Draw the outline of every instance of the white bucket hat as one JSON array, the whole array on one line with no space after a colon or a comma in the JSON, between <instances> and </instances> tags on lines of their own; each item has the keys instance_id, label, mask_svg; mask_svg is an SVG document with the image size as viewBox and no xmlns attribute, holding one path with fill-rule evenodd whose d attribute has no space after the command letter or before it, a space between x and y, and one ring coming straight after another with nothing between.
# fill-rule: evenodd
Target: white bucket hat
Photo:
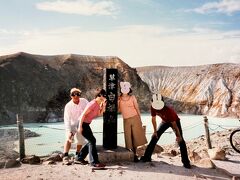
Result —
<instances>
[{"instance_id":1,"label":"white bucket hat","mask_svg":"<svg viewBox=\"0 0 240 180\"><path fill-rule=\"evenodd\" d=\"M131 84L128 82L120 82L121 92L124 94L128 94L130 92Z\"/></svg>"},{"instance_id":2,"label":"white bucket hat","mask_svg":"<svg viewBox=\"0 0 240 180\"><path fill-rule=\"evenodd\" d=\"M152 107L157 110L161 110L164 106L164 101L163 103L161 94L153 94L152 97L153 102L152 103Z\"/></svg>"}]
</instances>

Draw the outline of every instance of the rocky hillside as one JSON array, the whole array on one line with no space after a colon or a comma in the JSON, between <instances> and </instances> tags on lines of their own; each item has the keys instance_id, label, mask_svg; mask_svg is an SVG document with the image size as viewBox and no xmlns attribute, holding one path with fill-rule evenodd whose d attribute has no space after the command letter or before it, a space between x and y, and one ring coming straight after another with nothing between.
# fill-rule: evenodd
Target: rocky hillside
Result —
<instances>
[{"instance_id":1,"label":"rocky hillside","mask_svg":"<svg viewBox=\"0 0 240 180\"><path fill-rule=\"evenodd\" d=\"M104 68L117 68L119 73L119 81L125 80L131 82L134 95L137 97L140 107L142 111L147 111L149 107L149 99L151 96L149 89L146 83L142 81L138 75L136 70L130 67L117 57L102 57L78 55L69 55L47 56L34 55L20 52L16 54L4 56L0 56L0 125L5 124L11 124L16 122L16 113L22 114L25 122L45 122L52 118L58 119L62 117L64 105L69 101L69 90L73 87L78 87L83 91L82 96L90 100L94 98L95 89L103 86L103 76Z\"/></svg>"},{"instance_id":2,"label":"rocky hillside","mask_svg":"<svg viewBox=\"0 0 240 180\"><path fill-rule=\"evenodd\" d=\"M125 80L131 82L133 91L137 98L142 112L148 111L151 97L151 91L160 90L166 102L172 104L179 113L201 114L215 116L227 116L240 117L240 64L217 64L192 67L165 67L161 66L149 67L143 67L135 69L130 67L117 57L104 57L77 55L70 54L68 55L46 56L34 55L20 52L15 54L4 56L0 56L0 125L5 124L12 124L16 122L16 113L22 114L25 122L48 122L52 120L61 120L64 106L69 100L69 90L73 87L79 87L83 92L83 96L89 100L93 99L95 89L103 86L103 76L105 68L117 68L119 73L119 81Z\"/></svg>"},{"instance_id":3,"label":"rocky hillside","mask_svg":"<svg viewBox=\"0 0 240 180\"><path fill-rule=\"evenodd\" d=\"M165 67L161 66L137 68L138 73L142 80L148 84L151 91L160 91L167 102L172 104L176 108L178 112L194 114L204 114L214 116L221 116L219 117L227 116L240 117L240 64L213 64L211 65L207 65L191 67Z\"/></svg>"}]
</instances>

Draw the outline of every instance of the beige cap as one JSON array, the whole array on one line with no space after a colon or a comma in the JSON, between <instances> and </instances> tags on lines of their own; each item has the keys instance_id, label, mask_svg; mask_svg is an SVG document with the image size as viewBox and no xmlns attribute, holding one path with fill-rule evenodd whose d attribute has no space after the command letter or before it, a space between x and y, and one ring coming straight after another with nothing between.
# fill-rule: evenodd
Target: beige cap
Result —
<instances>
[{"instance_id":1,"label":"beige cap","mask_svg":"<svg viewBox=\"0 0 240 180\"><path fill-rule=\"evenodd\" d=\"M70 92L71 95L73 92L77 92L81 93L81 90L77 88L72 88Z\"/></svg>"}]
</instances>

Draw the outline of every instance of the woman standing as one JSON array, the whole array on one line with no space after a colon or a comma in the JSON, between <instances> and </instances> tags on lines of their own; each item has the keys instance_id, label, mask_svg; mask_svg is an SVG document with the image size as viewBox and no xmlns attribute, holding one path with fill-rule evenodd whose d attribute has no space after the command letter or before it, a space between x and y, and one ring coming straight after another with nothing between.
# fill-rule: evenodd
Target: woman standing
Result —
<instances>
[{"instance_id":1,"label":"woman standing","mask_svg":"<svg viewBox=\"0 0 240 180\"><path fill-rule=\"evenodd\" d=\"M137 155L136 152L137 147L146 144L147 142L142 125L139 107L136 99L134 95L131 95L132 92L130 83L128 82L120 82L121 92L118 103L119 112L121 112L123 117L124 132L126 148L134 152L134 162L138 162L139 160Z\"/></svg>"},{"instance_id":2,"label":"woman standing","mask_svg":"<svg viewBox=\"0 0 240 180\"><path fill-rule=\"evenodd\" d=\"M88 142L81 150L78 156L78 161L80 164L84 164L88 163L83 159L85 159L88 153L89 153L90 166L97 167L101 168L106 166L105 165L99 162L98 157L96 145L96 140L94 136L90 127L90 125L93 119L97 117L102 115L105 110L106 104L106 91L103 89L98 89L95 98L89 103L80 117L79 121L79 127L78 131L88 140Z\"/></svg>"}]
</instances>

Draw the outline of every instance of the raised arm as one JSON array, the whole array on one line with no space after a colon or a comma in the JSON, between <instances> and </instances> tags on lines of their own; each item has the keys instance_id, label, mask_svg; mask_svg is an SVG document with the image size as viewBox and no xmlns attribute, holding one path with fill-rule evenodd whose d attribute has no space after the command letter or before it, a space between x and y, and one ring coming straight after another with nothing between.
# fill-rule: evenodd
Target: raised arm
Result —
<instances>
[{"instance_id":1,"label":"raised arm","mask_svg":"<svg viewBox=\"0 0 240 180\"><path fill-rule=\"evenodd\" d=\"M98 116L102 116L106 109L106 101L102 102L100 105L100 109L98 115Z\"/></svg>"}]
</instances>

